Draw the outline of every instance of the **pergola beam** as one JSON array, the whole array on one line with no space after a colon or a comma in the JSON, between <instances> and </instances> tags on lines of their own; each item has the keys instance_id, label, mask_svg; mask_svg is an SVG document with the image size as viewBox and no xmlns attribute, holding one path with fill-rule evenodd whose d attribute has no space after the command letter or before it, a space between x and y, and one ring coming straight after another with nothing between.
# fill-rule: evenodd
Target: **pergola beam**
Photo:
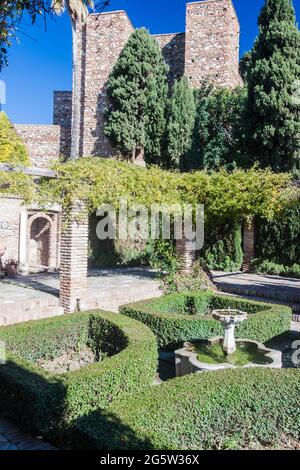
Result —
<instances>
[{"instance_id":1,"label":"pergola beam","mask_svg":"<svg viewBox=\"0 0 300 470\"><path fill-rule=\"evenodd\" d=\"M0 163L0 171L7 172L7 173L12 172L19 172L23 173L27 175L39 177L56 178L57 174L55 171L48 168L28 167L14 167L8 164L4 163Z\"/></svg>"}]
</instances>

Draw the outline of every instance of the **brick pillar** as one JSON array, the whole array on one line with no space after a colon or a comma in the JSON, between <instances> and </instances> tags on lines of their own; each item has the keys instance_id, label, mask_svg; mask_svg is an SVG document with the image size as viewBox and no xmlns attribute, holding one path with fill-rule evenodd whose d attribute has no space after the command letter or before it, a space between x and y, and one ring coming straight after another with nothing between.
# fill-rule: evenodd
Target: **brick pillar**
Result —
<instances>
[{"instance_id":1,"label":"brick pillar","mask_svg":"<svg viewBox=\"0 0 300 470\"><path fill-rule=\"evenodd\" d=\"M80 310L84 310L84 299L87 287L87 274L88 252L88 216L78 216L81 207L78 205L70 209L68 213L63 213L62 218L61 249L60 282L60 302L66 313L72 313Z\"/></svg>"},{"instance_id":2,"label":"brick pillar","mask_svg":"<svg viewBox=\"0 0 300 470\"><path fill-rule=\"evenodd\" d=\"M255 243L254 226L254 222L252 218L250 222L245 222L244 226L243 237L243 245L244 257L242 271L245 272L249 272L251 263L252 259L253 260L255 253Z\"/></svg>"},{"instance_id":3,"label":"brick pillar","mask_svg":"<svg viewBox=\"0 0 300 470\"><path fill-rule=\"evenodd\" d=\"M182 239L177 239L175 242L176 253L179 260L179 272L182 274L188 274L190 273L192 268L195 261L195 251L188 248L191 243L190 241L184 234L184 230L182 234Z\"/></svg>"}]
</instances>

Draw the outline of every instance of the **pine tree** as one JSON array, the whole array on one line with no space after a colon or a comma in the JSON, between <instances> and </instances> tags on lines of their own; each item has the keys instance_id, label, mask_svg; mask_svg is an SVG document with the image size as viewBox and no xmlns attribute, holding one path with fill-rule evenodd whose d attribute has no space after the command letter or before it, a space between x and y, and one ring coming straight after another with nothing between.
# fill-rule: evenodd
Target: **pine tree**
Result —
<instances>
[{"instance_id":1,"label":"pine tree","mask_svg":"<svg viewBox=\"0 0 300 470\"><path fill-rule=\"evenodd\" d=\"M105 131L114 146L128 159L134 160L144 158L149 163L159 163L162 152L162 142L166 124L165 111L168 91L167 76L168 69L165 63L159 46L155 39L151 37L146 29L142 28L137 30L131 35L118 60L108 81L108 94L110 98L111 105L107 113L107 121Z\"/></svg>"},{"instance_id":2,"label":"pine tree","mask_svg":"<svg viewBox=\"0 0 300 470\"><path fill-rule=\"evenodd\" d=\"M297 168L300 156L300 108L299 103L295 96L299 84L300 70L300 33L296 24L295 13L291 0L266 0L259 18L259 35L251 52L243 63L247 62L245 76L248 83L248 98L246 108L247 147L250 159L248 163L252 164L257 160L263 168L270 166L274 171L289 171Z\"/></svg>"},{"instance_id":3,"label":"pine tree","mask_svg":"<svg viewBox=\"0 0 300 470\"><path fill-rule=\"evenodd\" d=\"M168 120L167 129L167 167L172 168L182 168L184 164L184 160L187 153L191 149L192 143L192 138L195 122L196 109L193 89L189 85L188 81L185 77L175 82L173 87L172 94L169 100L167 116Z\"/></svg>"}]
</instances>

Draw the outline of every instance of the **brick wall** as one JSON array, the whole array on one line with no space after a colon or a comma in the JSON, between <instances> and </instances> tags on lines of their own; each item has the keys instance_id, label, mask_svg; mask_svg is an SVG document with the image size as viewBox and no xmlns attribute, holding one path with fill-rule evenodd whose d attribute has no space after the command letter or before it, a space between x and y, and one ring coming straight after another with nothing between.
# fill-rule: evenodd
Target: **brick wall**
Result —
<instances>
[{"instance_id":1,"label":"brick wall","mask_svg":"<svg viewBox=\"0 0 300 470\"><path fill-rule=\"evenodd\" d=\"M57 160L60 154L60 127L52 125L20 125L14 125L18 133L27 147L30 157L32 166L35 166L43 168L51 166L52 163Z\"/></svg>"},{"instance_id":2,"label":"brick wall","mask_svg":"<svg viewBox=\"0 0 300 470\"><path fill-rule=\"evenodd\" d=\"M239 46L239 23L231 0L207 0L186 4L186 33L155 35L170 70L169 78L171 82L185 73L193 86L198 87L206 77L221 86L234 87L242 83L238 70ZM118 11L106 13L89 15L87 22L78 33L78 54L81 101L78 152L80 156L97 156L108 157L115 156L116 152L104 134L105 119L104 112L108 105L107 92L107 81L115 63L134 29L132 24L125 11ZM56 91L54 95L54 126L15 126L26 143L34 165L46 167L60 155L70 156L72 92Z\"/></svg>"},{"instance_id":3,"label":"brick wall","mask_svg":"<svg viewBox=\"0 0 300 470\"><path fill-rule=\"evenodd\" d=\"M239 23L233 6L231 0L208 0L206 1L191 3L187 4L186 23L186 44L185 73L193 86L197 87L201 86L203 79L209 79L221 86L234 87L242 83L238 71L239 43Z\"/></svg>"},{"instance_id":4,"label":"brick wall","mask_svg":"<svg viewBox=\"0 0 300 470\"><path fill-rule=\"evenodd\" d=\"M21 199L14 197L7 197L3 198L0 198L0 250L6 247L5 255L1 258L4 263L7 259L11 259L18 260L19 234L19 223L20 213L23 208Z\"/></svg>"},{"instance_id":5,"label":"brick wall","mask_svg":"<svg viewBox=\"0 0 300 470\"><path fill-rule=\"evenodd\" d=\"M86 29L86 37L83 29L82 36L79 40L81 44L85 37L85 42L81 48L82 82L83 107L82 111L83 133L80 144L80 154L87 156L91 155L102 156L110 156L116 154L104 134L104 111L108 104L107 97L107 81L115 63L134 29L125 11L116 12L101 14L93 14L88 17Z\"/></svg>"}]
</instances>

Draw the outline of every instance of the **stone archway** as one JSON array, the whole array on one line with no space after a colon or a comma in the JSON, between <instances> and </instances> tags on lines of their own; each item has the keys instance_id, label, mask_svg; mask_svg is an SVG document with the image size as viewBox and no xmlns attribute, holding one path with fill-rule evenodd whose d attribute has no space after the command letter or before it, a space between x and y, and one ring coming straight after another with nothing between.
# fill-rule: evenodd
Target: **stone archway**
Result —
<instances>
[{"instance_id":1,"label":"stone archway","mask_svg":"<svg viewBox=\"0 0 300 470\"><path fill-rule=\"evenodd\" d=\"M29 235L29 266L36 267L48 267L50 259L51 231L51 225L52 221L49 217L42 215L38 215L31 220Z\"/></svg>"}]
</instances>

